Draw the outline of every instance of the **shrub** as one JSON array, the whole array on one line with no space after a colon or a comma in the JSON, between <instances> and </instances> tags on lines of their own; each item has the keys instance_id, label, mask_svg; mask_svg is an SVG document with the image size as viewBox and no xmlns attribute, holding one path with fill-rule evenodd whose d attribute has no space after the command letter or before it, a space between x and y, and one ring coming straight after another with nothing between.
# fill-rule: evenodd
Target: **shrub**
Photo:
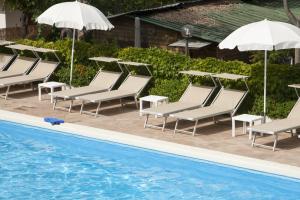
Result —
<instances>
[{"instance_id":1,"label":"shrub","mask_svg":"<svg viewBox=\"0 0 300 200\"><path fill-rule=\"evenodd\" d=\"M75 44L74 62L73 85L77 86L89 83L94 75L98 71L99 67L94 61L89 60L90 57L101 56L116 56L118 49L116 44L102 43L94 44L82 41L76 41ZM17 42L22 44L29 45L37 47L41 47L55 49L57 50L57 54L61 61L61 63L58 69L52 78L57 79L64 82L69 82L70 65L71 59L71 54L72 40L68 39L62 40L58 40L54 42L48 42L42 39L38 40L32 40L25 39Z\"/></svg>"},{"instance_id":2,"label":"shrub","mask_svg":"<svg viewBox=\"0 0 300 200\"><path fill-rule=\"evenodd\" d=\"M127 60L146 63L151 64L152 69L154 78L157 79L173 79L178 76L178 71L185 69L188 64L188 62L191 62L189 58L183 55L157 48L149 48L145 49L137 48L125 48L118 52L118 57L124 60Z\"/></svg>"},{"instance_id":3,"label":"shrub","mask_svg":"<svg viewBox=\"0 0 300 200\"><path fill-rule=\"evenodd\" d=\"M270 98L267 98L267 102L268 116L270 116L273 118L282 118L286 117L292 108L295 103L295 100L280 101L276 100L275 101L272 97L268 97ZM263 108L263 97L259 96L254 99L254 104L252 108L251 113L256 114L262 114Z\"/></svg>"},{"instance_id":4,"label":"shrub","mask_svg":"<svg viewBox=\"0 0 300 200\"><path fill-rule=\"evenodd\" d=\"M262 99L263 93L263 78L264 68L261 62L253 64L248 64L238 61L222 61L214 58L198 59L192 59L180 54L157 48L140 49L134 48L127 48L119 51L118 57L122 59L148 63L152 65L153 74L155 80L153 88L152 87L149 93L167 96L170 98L170 101L174 101L178 100L187 84L179 73L179 71L186 69L191 69L210 72L219 73L226 72L250 76L247 83L249 84L250 92L246 100L241 109L244 112L248 111L253 113L260 114L263 109L263 103ZM268 82L267 86L268 98L268 115L273 118L286 117L295 101L295 93L292 89L287 87L289 84L300 83L300 68L287 65L270 64L268 67ZM240 81L236 82L223 80L222 83L227 87L239 89L245 89L244 83ZM196 78L196 82L203 82L203 79L197 80Z\"/></svg>"},{"instance_id":5,"label":"shrub","mask_svg":"<svg viewBox=\"0 0 300 200\"><path fill-rule=\"evenodd\" d=\"M188 81L186 79L184 80L178 79L180 80L174 79L176 80L167 80L161 79L163 80L158 79L155 83L155 87L152 87L149 92L150 94L164 96L167 94L168 94L169 100L171 102L178 101L183 93L185 89L188 85Z\"/></svg>"},{"instance_id":6,"label":"shrub","mask_svg":"<svg viewBox=\"0 0 300 200\"><path fill-rule=\"evenodd\" d=\"M286 49L284 50L279 50L268 52L268 62L272 64L290 64L291 60L292 57L293 59L294 50L292 49ZM260 62L263 63L264 61L264 51L255 51L251 53L251 62L254 63Z\"/></svg>"}]
</instances>

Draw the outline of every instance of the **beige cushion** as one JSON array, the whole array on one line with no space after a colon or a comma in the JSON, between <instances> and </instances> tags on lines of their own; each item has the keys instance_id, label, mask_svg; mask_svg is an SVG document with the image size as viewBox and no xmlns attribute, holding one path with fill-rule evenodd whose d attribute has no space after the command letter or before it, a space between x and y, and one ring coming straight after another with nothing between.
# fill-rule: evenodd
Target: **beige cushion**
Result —
<instances>
[{"instance_id":1,"label":"beige cushion","mask_svg":"<svg viewBox=\"0 0 300 200\"><path fill-rule=\"evenodd\" d=\"M25 74L34 64L36 60L37 59L25 57L17 57L14 61L9 67L6 71L1 71L0 74L0 78L6 78L15 76L19 76Z\"/></svg>"},{"instance_id":2,"label":"beige cushion","mask_svg":"<svg viewBox=\"0 0 300 200\"><path fill-rule=\"evenodd\" d=\"M36 77L40 77L41 79L45 78L49 76L53 73L56 68L58 64L57 62L49 61L40 61L35 67L29 74L31 76Z\"/></svg>"},{"instance_id":3,"label":"beige cushion","mask_svg":"<svg viewBox=\"0 0 300 200\"><path fill-rule=\"evenodd\" d=\"M97 87L106 88L108 89L112 87L117 81L120 78L121 74L122 73L117 72L113 72L101 70L92 81L90 84L90 86Z\"/></svg>"},{"instance_id":4,"label":"beige cushion","mask_svg":"<svg viewBox=\"0 0 300 200\"><path fill-rule=\"evenodd\" d=\"M121 86L117 89L120 90L125 91L129 91L135 93L137 93L141 91L147 84L151 78L152 77L147 76L131 75L120 85Z\"/></svg>"},{"instance_id":5,"label":"beige cushion","mask_svg":"<svg viewBox=\"0 0 300 200\"><path fill-rule=\"evenodd\" d=\"M5 54L1 53L0 56L0 70L3 70L6 65L10 62L13 57L13 55Z\"/></svg>"}]
</instances>

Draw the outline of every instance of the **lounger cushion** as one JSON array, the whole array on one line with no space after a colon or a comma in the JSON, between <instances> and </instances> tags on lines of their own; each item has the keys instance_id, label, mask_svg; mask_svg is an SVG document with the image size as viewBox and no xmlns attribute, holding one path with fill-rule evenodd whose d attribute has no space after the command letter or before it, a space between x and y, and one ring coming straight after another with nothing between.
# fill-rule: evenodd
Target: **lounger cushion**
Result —
<instances>
[{"instance_id":1,"label":"lounger cushion","mask_svg":"<svg viewBox=\"0 0 300 200\"><path fill-rule=\"evenodd\" d=\"M0 74L0 79L12 77L16 76L20 76L24 74L25 73L19 73L8 71L1 71Z\"/></svg>"},{"instance_id":2,"label":"lounger cushion","mask_svg":"<svg viewBox=\"0 0 300 200\"><path fill-rule=\"evenodd\" d=\"M119 99L127 97L131 97L136 95L136 93L131 91L115 90L111 90L113 91L110 91L99 93L92 94L80 96L75 99L77 99L84 100L82 101L87 101L95 103L99 102L112 100L115 99Z\"/></svg>"},{"instance_id":3,"label":"lounger cushion","mask_svg":"<svg viewBox=\"0 0 300 200\"><path fill-rule=\"evenodd\" d=\"M100 88L98 87L109 89L115 84L120 77L122 73L119 72L103 71L104 70L100 71L89 85L94 87L95 88Z\"/></svg>"},{"instance_id":4,"label":"lounger cushion","mask_svg":"<svg viewBox=\"0 0 300 200\"><path fill-rule=\"evenodd\" d=\"M150 114L155 115L166 116L172 113L179 112L184 111L182 110L193 109L202 106L210 95L214 88L205 86L197 86L190 84L187 88L182 96L178 102L168 103L170 104L164 104L157 107L153 107L151 108L145 109L141 112L145 114Z\"/></svg>"},{"instance_id":5,"label":"lounger cushion","mask_svg":"<svg viewBox=\"0 0 300 200\"><path fill-rule=\"evenodd\" d=\"M185 111L177 113L171 115L172 117L176 117L178 119L182 119L189 120L193 121L207 118L212 117L219 115L225 114L229 114L234 111L233 110L233 109L224 108L216 106L207 106L209 107L204 107L196 109Z\"/></svg>"},{"instance_id":6,"label":"lounger cushion","mask_svg":"<svg viewBox=\"0 0 300 200\"><path fill-rule=\"evenodd\" d=\"M6 64L10 64L8 63L13 59L14 55L6 54L1 53L0 56L0 70L2 70L8 65Z\"/></svg>"},{"instance_id":7,"label":"lounger cushion","mask_svg":"<svg viewBox=\"0 0 300 200\"><path fill-rule=\"evenodd\" d=\"M43 77L34 76L28 75L23 75L25 76L20 76L12 77L8 78L0 79L0 86L7 86L20 84L31 83L31 82L43 80Z\"/></svg>"},{"instance_id":8,"label":"lounger cushion","mask_svg":"<svg viewBox=\"0 0 300 200\"><path fill-rule=\"evenodd\" d=\"M12 77L0 79L0 86L6 86L22 84L31 83L37 81L44 81L47 77L51 75L56 68L58 64L57 62L47 61L42 61L37 64L37 66L29 73L31 74L25 75Z\"/></svg>"},{"instance_id":9,"label":"lounger cushion","mask_svg":"<svg viewBox=\"0 0 300 200\"><path fill-rule=\"evenodd\" d=\"M15 76L19 76L24 74L32 67L36 60L37 59L25 57L17 57L14 62L11 64L7 70L8 71L1 71L0 74L0 78L6 78Z\"/></svg>"},{"instance_id":10,"label":"lounger cushion","mask_svg":"<svg viewBox=\"0 0 300 200\"><path fill-rule=\"evenodd\" d=\"M141 112L145 114L149 114L156 115L164 116L168 115L172 113L179 112L184 110L196 108L201 106L201 104L197 103L193 103L177 102L173 102L175 103L164 104L157 107L154 107L142 110Z\"/></svg>"},{"instance_id":11,"label":"lounger cushion","mask_svg":"<svg viewBox=\"0 0 300 200\"><path fill-rule=\"evenodd\" d=\"M203 86L198 86L190 84L182 96L179 101L182 102L196 104L200 105L204 104L204 103L210 95L214 88L213 87Z\"/></svg>"},{"instance_id":12,"label":"lounger cushion","mask_svg":"<svg viewBox=\"0 0 300 200\"><path fill-rule=\"evenodd\" d=\"M54 97L65 98L73 98L77 96L80 96L93 93L102 92L106 90L108 90L108 88L99 87L91 86L84 86L82 87L74 88L61 91L55 92L53 94Z\"/></svg>"},{"instance_id":13,"label":"lounger cushion","mask_svg":"<svg viewBox=\"0 0 300 200\"><path fill-rule=\"evenodd\" d=\"M48 61L44 60L39 62L38 63L34 68L34 69L30 71L29 75L39 77L44 78L51 75L55 70L58 65L58 63L53 61Z\"/></svg>"}]
</instances>

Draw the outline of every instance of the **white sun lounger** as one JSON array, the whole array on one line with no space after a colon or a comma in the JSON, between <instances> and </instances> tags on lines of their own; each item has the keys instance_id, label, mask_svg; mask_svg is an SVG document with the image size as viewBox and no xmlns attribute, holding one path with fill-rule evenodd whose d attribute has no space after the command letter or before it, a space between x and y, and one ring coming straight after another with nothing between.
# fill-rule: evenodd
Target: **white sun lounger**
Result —
<instances>
[{"instance_id":1,"label":"white sun lounger","mask_svg":"<svg viewBox=\"0 0 300 200\"><path fill-rule=\"evenodd\" d=\"M247 129L252 132L253 136L252 143L252 147L256 146L260 146L270 148L270 146L265 145L256 143L256 138L257 134L264 134L273 135L274 139L274 142L272 147L271 147L273 151L275 151L278 140L278 134L283 133L291 130L291 134L293 134L293 130L300 128L300 99L298 95L298 100L290 112L287 118L278 120L258 125L252 126L251 128ZM291 87L296 88L294 89L300 88L300 84L296 84L292 85L288 86Z\"/></svg>"},{"instance_id":2,"label":"white sun lounger","mask_svg":"<svg viewBox=\"0 0 300 200\"><path fill-rule=\"evenodd\" d=\"M50 76L54 71L58 65L60 63L49 61L40 61L32 71L27 75L12 77L8 78L0 79L0 87L7 87L6 94L5 92L4 98L7 99L9 92L11 86L29 84L29 83L40 82L46 82Z\"/></svg>"},{"instance_id":3,"label":"white sun lounger","mask_svg":"<svg viewBox=\"0 0 300 200\"><path fill-rule=\"evenodd\" d=\"M38 59L34 58L24 57L18 56L10 65L6 71L1 71L0 74L0 80L4 78L12 77L17 76L25 75L34 65L36 63Z\"/></svg>"},{"instance_id":4,"label":"white sun lounger","mask_svg":"<svg viewBox=\"0 0 300 200\"><path fill-rule=\"evenodd\" d=\"M17 50L22 51L31 51L36 57L37 58L26 57L20 56L20 55L16 57L12 63L9 66L7 70L3 71L0 72L0 79L5 78L11 77L24 75L28 73L34 66L40 58L37 55L33 50L35 47L25 45L17 44L11 44L13 45L5 46L10 49L15 53L13 54L17 55Z\"/></svg>"},{"instance_id":5,"label":"white sun lounger","mask_svg":"<svg viewBox=\"0 0 300 200\"><path fill-rule=\"evenodd\" d=\"M247 91L243 91L230 89L227 89L222 86L221 90L219 91L217 95L209 106L203 107L197 109L189 110L172 114L169 116L176 118L176 122L174 130L174 134L177 132L192 133L194 137L199 120L209 118L213 118L220 115L229 114L232 118L236 112L240 105L243 101L248 93L248 87L246 81L247 76L223 73L224 74L220 74L212 75L218 79L221 85L220 78L227 79L235 80L244 79L247 89ZM192 132L178 129L178 125L180 120L186 120L195 122L194 127Z\"/></svg>"},{"instance_id":6,"label":"white sun lounger","mask_svg":"<svg viewBox=\"0 0 300 200\"><path fill-rule=\"evenodd\" d=\"M80 96L75 99L82 100L82 104L80 112L81 113L94 114L96 118L97 117L100 109L101 103L105 101L116 100L120 99L121 106L123 106L122 99L125 98L129 97L133 97L137 107L138 107L138 104L137 99L140 94L146 86L150 80L152 78L151 73L148 67L148 64L131 62L118 62L121 64L125 65L126 69L129 71L126 66L127 65L138 66L145 66L150 74L150 76L134 75L129 72L128 76L127 77L119 87L117 90L114 90L105 92L86 95ZM98 105L95 113L84 111L83 110L85 103L97 103Z\"/></svg>"},{"instance_id":7,"label":"white sun lounger","mask_svg":"<svg viewBox=\"0 0 300 200\"><path fill-rule=\"evenodd\" d=\"M29 84L29 83L33 84L35 82L46 82L52 74L59 64L61 62L48 61L44 60L40 60L29 73L29 74L25 75L12 77L0 79L0 87L7 87L6 94L5 92L4 98L7 99L9 92L11 86ZM41 48L35 48L35 52L37 55L37 52L41 52L45 53L50 52L54 53L57 58L58 58L54 50Z\"/></svg>"},{"instance_id":8,"label":"white sun lounger","mask_svg":"<svg viewBox=\"0 0 300 200\"><path fill-rule=\"evenodd\" d=\"M1 71L5 70L8 66L13 60L16 56L18 54L12 54L0 53L0 71ZM0 46L3 46L13 44L13 42L8 41L0 40Z\"/></svg>"},{"instance_id":9,"label":"white sun lounger","mask_svg":"<svg viewBox=\"0 0 300 200\"><path fill-rule=\"evenodd\" d=\"M190 81L190 83L181 97L178 102L168 103L170 104L164 104L157 107L154 107L142 110L141 113L146 116L145 122L144 124L144 128L161 128L163 132L164 131L167 119L170 114L200 107L204 106L210 97L213 93L217 86L213 78L212 77L212 73L198 71L194 71L190 70L192 71L184 71L180 72L180 73L192 76L196 76L209 77L211 78L214 84L214 87L205 86L201 86L193 85ZM164 117L163 124L161 127L157 125L150 124L148 123L150 114L151 115L153 115L161 117Z\"/></svg>"},{"instance_id":10,"label":"white sun lounger","mask_svg":"<svg viewBox=\"0 0 300 200\"><path fill-rule=\"evenodd\" d=\"M88 86L84 86L56 92L53 93L54 101L53 109L60 108L66 109L64 108L66 107L57 107L57 104L59 99L66 100L71 100L70 105L68 109L69 112L71 112L73 101L76 97L89 94L98 93L111 90L117 82L123 73L123 69L119 66L121 70L121 72L108 71L104 70L101 68L93 79ZM89 58L92 60L110 63L117 63L120 59L104 57L95 57L93 58Z\"/></svg>"}]
</instances>

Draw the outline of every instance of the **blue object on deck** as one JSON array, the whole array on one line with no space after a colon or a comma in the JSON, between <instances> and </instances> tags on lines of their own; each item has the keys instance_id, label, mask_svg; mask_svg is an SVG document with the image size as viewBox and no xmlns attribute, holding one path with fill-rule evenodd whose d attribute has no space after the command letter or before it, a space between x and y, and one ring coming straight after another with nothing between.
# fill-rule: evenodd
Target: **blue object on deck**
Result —
<instances>
[{"instance_id":1,"label":"blue object on deck","mask_svg":"<svg viewBox=\"0 0 300 200\"><path fill-rule=\"evenodd\" d=\"M52 124L53 125L61 125L59 124L64 123L64 120L56 118L49 117L45 117L44 120L44 121Z\"/></svg>"}]
</instances>

